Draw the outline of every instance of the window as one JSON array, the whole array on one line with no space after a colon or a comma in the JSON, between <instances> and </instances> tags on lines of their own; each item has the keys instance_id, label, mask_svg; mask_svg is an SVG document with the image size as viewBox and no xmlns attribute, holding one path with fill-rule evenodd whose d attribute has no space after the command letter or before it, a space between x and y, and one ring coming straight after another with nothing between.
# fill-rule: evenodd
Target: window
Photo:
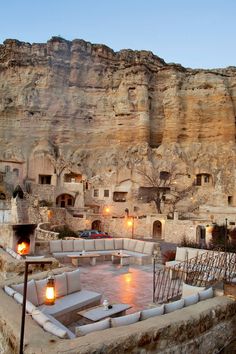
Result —
<instances>
[{"instance_id":1,"label":"window","mask_svg":"<svg viewBox=\"0 0 236 354\"><path fill-rule=\"evenodd\" d=\"M71 198L69 200L68 198L67 204L68 206L72 206L73 202Z\"/></svg>"},{"instance_id":2,"label":"window","mask_svg":"<svg viewBox=\"0 0 236 354\"><path fill-rule=\"evenodd\" d=\"M5 168L5 172L10 172L10 166L6 165Z\"/></svg>"},{"instance_id":3,"label":"window","mask_svg":"<svg viewBox=\"0 0 236 354\"><path fill-rule=\"evenodd\" d=\"M228 196L228 205L231 206L232 206L233 198L232 196Z\"/></svg>"},{"instance_id":4,"label":"window","mask_svg":"<svg viewBox=\"0 0 236 354\"><path fill-rule=\"evenodd\" d=\"M51 184L51 175L39 175L39 184Z\"/></svg>"},{"instance_id":5,"label":"window","mask_svg":"<svg viewBox=\"0 0 236 354\"><path fill-rule=\"evenodd\" d=\"M104 197L109 197L109 190L105 189L104 192Z\"/></svg>"},{"instance_id":6,"label":"window","mask_svg":"<svg viewBox=\"0 0 236 354\"><path fill-rule=\"evenodd\" d=\"M93 197L94 196L95 197L99 197L99 190L98 189L94 189Z\"/></svg>"},{"instance_id":7,"label":"window","mask_svg":"<svg viewBox=\"0 0 236 354\"><path fill-rule=\"evenodd\" d=\"M19 169L15 168L14 167L13 172L15 175L16 176L18 177L19 175Z\"/></svg>"},{"instance_id":8,"label":"window","mask_svg":"<svg viewBox=\"0 0 236 354\"><path fill-rule=\"evenodd\" d=\"M198 174L196 177L196 184L197 186L201 186L201 174Z\"/></svg>"},{"instance_id":9,"label":"window","mask_svg":"<svg viewBox=\"0 0 236 354\"><path fill-rule=\"evenodd\" d=\"M126 202L126 200L127 192L114 192L113 196L113 200L116 202Z\"/></svg>"},{"instance_id":10,"label":"window","mask_svg":"<svg viewBox=\"0 0 236 354\"><path fill-rule=\"evenodd\" d=\"M208 175L204 175L204 181L205 183L209 183L210 181L210 176Z\"/></svg>"}]
</instances>

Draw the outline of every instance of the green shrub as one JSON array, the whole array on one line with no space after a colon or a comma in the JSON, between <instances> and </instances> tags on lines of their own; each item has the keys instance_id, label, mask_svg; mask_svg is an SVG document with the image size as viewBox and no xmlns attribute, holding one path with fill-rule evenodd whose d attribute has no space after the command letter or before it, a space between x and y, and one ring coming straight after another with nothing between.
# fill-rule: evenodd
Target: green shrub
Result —
<instances>
[{"instance_id":1,"label":"green shrub","mask_svg":"<svg viewBox=\"0 0 236 354\"><path fill-rule=\"evenodd\" d=\"M180 243L181 248L182 247L197 248L199 248L199 244L196 242L189 239L185 236L184 235Z\"/></svg>"},{"instance_id":2,"label":"green shrub","mask_svg":"<svg viewBox=\"0 0 236 354\"><path fill-rule=\"evenodd\" d=\"M58 228L57 232L59 232L58 238L60 239L64 239L66 237L78 237L78 235L66 225L65 224L62 228Z\"/></svg>"}]
</instances>

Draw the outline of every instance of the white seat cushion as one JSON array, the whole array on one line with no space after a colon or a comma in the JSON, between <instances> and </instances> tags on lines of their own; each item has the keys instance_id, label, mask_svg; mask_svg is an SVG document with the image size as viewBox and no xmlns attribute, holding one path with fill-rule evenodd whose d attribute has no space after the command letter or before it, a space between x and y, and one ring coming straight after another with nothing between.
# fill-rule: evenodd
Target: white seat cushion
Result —
<instances>
[{"instance_id":1,"label":"white seat cushion","mask_svg":"<svg viewBox=\"0 0 236 354\"><path fill-rule=\"evenodd\" d=\"M58 252L62 252L62 244L61 240L53 240L49 242L50 247L50 251L51 253Z\"/></svg>"},{"instance_id":2,"label":"white seat cushion","mask_svg":"<svg viewBox=\"0 0 236 354\"><path fill-rule=\"evenodd\" d=\"M187 249L182 247L177 247L176 252L175 260L177 261L181 261L181 262L186 260L186 255Z\"/></svg>"},{"instance_id":3,"label":"white seat cushion","mask_svg":"<svg viewBox=\"0 0 236 354\"><path fill-rule=\"evenodd\" d=\"M114 249L119 250L123 249L123 239L121 238L114 238Z\"/></svg>"},{"instance_id":4,"label":"white seat cushion","mask_svg":"<svg viewBox=\"0 0 236 354\"><path fill-rule=\"evenodd\" d=\"M105 243L104 239L97 239L93 240L95 241L95 247L96 251L103 250L105 249Z\"/></svg>"},{"instance_id":5,"label":"white seat cushion","mask_svg":"<svg viewBox=\"0 0 236 354\"><path fill-rule=\"evenodd\" d=\"M46 322L50 320L49 319L43 312L38 309L35 309L32 313L32 317L37 323L43 327Z\"/></svg>"},{"instance_id":6,"label":"white seat cushion","mask_svg":"<svg viewBox=\"0 0 236 354\"><path fill-rule=\"evenodd\" d=\"M94 239L90 240L84 240L84 250L87 251L95 251L95 244Z\"/></svg>"},{"instance_id":7,"label":"white seat cushion","mask_svg":"<svg viewBox=\"0 0 236 354\"><path fill-rule=\"evenodd\" d=\"M47 279L43 279L41 280L37 280L35 281L37 293L39 306L45 302L46 291Z\"/></svg>"},{"instance_id":8,"label":"white seat cushion","mask_svg":"<svg viewBox=\"0 0 236 354\"><path fill-rule=\"evenodd\" d=\"M74 240L74 247L73 245L74 249L72 250L77 251L83 251L84 249L84 240L82 239L77 239L79 240Z\"/></svg>"},{"instance_id":9,"label":"white seat cushion","mask_svg":"<svg viewBox=\"0 0 236 354\"><path fill-rule=\"evenodd\" d=\"M164 305L161 305L163 306L147 309L141 311L140 320L144 320L155 316L159 316L164 314Z\"/></svg>"},{"instance_id":10,"label":"white seat cushion","mask_svg":"<svg viewBox=\"0 0 236 354\"><path fill-rule=\"evenodd\" d=\"M154 243L152 242L147 242L149 241L145 242L144 243L143 253L150 255L152 255L154 246Z\"/></svg>"},{"instance_id":11,"label":"white seat cushion","mask_svg":"<svg viewBox=\"0 0 236 354\"><path fill-rule=\"evenodd\" d=\"M114 243L113 239L105 239L105 250L114 250Z\"/></svg>"},{"instance_id":12,"label":"white seat cushion","mask_svg":"<svg viewBox=\"0 0 236 354\"><path fill-rule=\"evenodd\" d=\"M67 274L63 273L55 276L55 288L56 298L59 297L61 297L67 295L68 291L67 290L67 280L66 275Z\"/></svg>"},{"instance_id":13,"label":"white seat cushion","mask_svg":"<svg viewBox=\"0 0 236 354\"><path fill-rule=\"evenodd\" d=\"M15 292L15 294L13 296L16 301L20 304L23 304L23 295L19 294L21 293Z\"/></svg>"},{"instance_id":14,"label":"white seat cushion","mask_svg":"<svg viewBox=\"0 0 236 354\"><path fill-rule=\"evenodd\" d=\"M33 279L27 282L27 300L28 300L36 306L38 306L39 305L37 293L36 287L34 279ZM12 286L13 290L14 289L22 295L23 295L23 289L24 285L22 282L21 284L13 285Z\"/></svg>"},{"instance_id":15,"label":"white seat cushion","mask_svg":"<svg viewBox=\"0 0 236 354\"><path fill-rule=\"evenodd\" d=\"M189 285L183 282L182 293L182 298L184 298L193 294L199 293L201 291L205 289L205 287L200 287Z\"/></svg>"},{"instance_id":16,"label":"white seat cushion","mask_svg":"<svg viewBox=\"0 0 236 354\"><path fill-rule=\"evenodd\" d=\"M137 241L135 247L134 251L136 252L143 253L144 246L145 242L141 241Z\"/></svg>"},{"instance_id":17,"label":"white seat cushion","mask_svg":"<svg viewBox=\"0 0 236 354\"><path fill-rule=\"evenodd\" d=\"M8 295L13 297L13 295L14 295L16 291L10 287L9 287L5 285L4 288L4 290Z\"/></svg>"},{"instance_id":18,"label":"white seat cushion","mask_svg":"<svg viewBox=\"0 0 236 354\"><path fill-rule=\"evenodd\" d=\"M77 337L85 335L92 332L97 331L104 330L110 328L110 318L106 319L103 319L105 320L99 321L94 323L81 326L75 327L75 332Z\"/></svg>"},{"instance_id":19,"label":"white seat cushion","mask_svg":"<svg viewBox=\"0 0 236 354\"><path fill-rule=\"evenodd\" d=\"M59 327L53 323L49 321L46 321L43 326L44 330L52 334L57 336L57 337L65 339L66 338L68 338L68 334L67 331Z\"/></svg>"},{"instance_id":20,"label":"white seat cushion","mask_svg":"<svg viewBox=\"0 0 236 354\"><path fill-rule=\"evenodd\" d=\"M195 304L199 301L199 297L198 293L194 294L193 294L184 298L184 307L187 307L191 305Z\"/></svg>"},{"instance_id":21,"label":"white seat cushion","mask_svg":"<svg viewBox=\"0 0 236 354\"><path fill-rule=\"evenodd\" d=\"M73 240L62 240L62 251L65 252L69 252L74 250L74 244Z\"/></svg>"},{"instance_id":22,"label":"white seat cushion","mask_svg":"<svg viewBox=\"0 0 236 354\"><path fill-rule=\"evenodd\" d=\"M184 299L182 299L169 303L165 304L164 306L165 310L164 311L165 313L169 313L175 311L179 309L182 309L184 306Z\"/></svg>"},{"instance_id":23,"label":"white seat cushion","mask_svg":"<svg viewBox=\"0 0 236 354\"><path fill-rule=\"evenodd\" d=\"M100 300L101 298L101 294L91 291L85 290L81 290L81 291L69 294L67 296L57 299L56 300L54 305L46 306L48 305L42 305L38 308L41 310L46 314L49 314L53 316L62 315L74 310L79 309L87 305Z\"/></svg>"},{"instance_id":24,"label":"white seat cushion","mask_svg":"<svg viewBox=\"0 0 236 354\"><path fill-rule=\"evenodd\" d=\"M213 297L214 295L214 293L212 287L210 288L199 292L199 299L200 301L208 299Z\"/></svg>"},{"instance_id":25,"label":"white seat cushion","mask_svg":"<svg viewBox=\"0 0 236 354\"><path fill-rule=\"evenodd\" d=\"M36 306L33 305L30 301L26 300L26 309L27 313L32 314L35 309L36 311Z\"/></svg>"},{"instance_id":26,"label":"white seat cushion","mask_svg":"<svg viewBox=\"0 0 236 354\"><path fill-rule=\"evenodd\" d=\"M139 321L140 317L140 312L138 312L124 316L113 318L111 318L111 327L115 327L124 326L135 323L135 322Z\"/></svg>"},{"instance_id":27,"label":"white seat cushion","mask_svg":"<svg viewBox=\"0 0 236 354\"><path fill-rule=\"evenodd\" d=\"M77 270L70 272L66 272L67 284L67 288L68 294L70 294L81 290L80 275L80 271L78 268Z\"/></svg>"}]
</instances>

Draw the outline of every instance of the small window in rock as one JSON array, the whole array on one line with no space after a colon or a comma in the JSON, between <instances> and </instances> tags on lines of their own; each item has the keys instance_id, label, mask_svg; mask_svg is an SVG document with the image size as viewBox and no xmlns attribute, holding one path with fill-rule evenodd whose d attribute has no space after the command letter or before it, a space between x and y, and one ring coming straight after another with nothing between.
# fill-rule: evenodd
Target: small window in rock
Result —
<instances>
[{"instance_id":1,"label":"small window in rock","mask_svg":"<svg viewBox=\"0 0 236 354\"><path fill-rule=\"evenodd\" d=\"M109 197L109 190L105 189L104 192L104 197Z\"/></svg>"},{"instance_id":2,"label":"small window in rock","mask_svg":"<svg viewBox=\"0 0 236 354\"><path fill-rule=\"evenodd\" d=\"M233 201L233 197L232 196L228 196L228 205L231 206L232 206Z\"/></svg>"},{"instance_id":3,"label":"small window in rock","mask_svg":"<svg viewBox=\"0 0 236 354\"><path fill-rule=\"evenodd\" d=\"M39 175L39 184L51 184L51 175Z\"/></svg>"},{"instance_id":4,"label":"small window in rock","mask_svg":"<svg viewBox=\"0 0 236 354\"><path fill-rule=\"evenodd\" d=\"M128 193L126 192L114 192L113 195L113 201L118 202L126 202L126 198Z\"/></svg>"},{"instance_id":5,"label":"small window in rock","mask_svg":"<svg viewBox=\"0 0 236 354\"><path fill-rule=\"evenodd\" d=\"M99 190L98 189L94 189L93 197L94 196L95 197L99 197Z\"/></svg>"},{"instance_id":6,"label":"small window in rock","mask_svg":"<svg viewBox=\"0 0 236 354\"><path fill-rule=\"evenodd\" d=\"M210 181L210 176L209 175L205 175L204 177L204 181L205 183L209 183Z\"/></svg>"},{"instance_id":7,"label":"small window in rock","mask_svg":"<svg viewBox=\"0 0 236 354\"><path fill-rule=\"evenodd\" d=\"M14 167L13 172L15 175L16 176L18 177L19 175L19 169L15 168Z\"/></svg>"},{"instance_id":8,"label":"small window in rock","mask_svg":"<svg viewBox=\"0 0 236 354\"><path fill-rule=\"evenodd\" d=\"M5 172L10 172L10 166L6 165L5 168Z\"/></svg>"}]
</instances>

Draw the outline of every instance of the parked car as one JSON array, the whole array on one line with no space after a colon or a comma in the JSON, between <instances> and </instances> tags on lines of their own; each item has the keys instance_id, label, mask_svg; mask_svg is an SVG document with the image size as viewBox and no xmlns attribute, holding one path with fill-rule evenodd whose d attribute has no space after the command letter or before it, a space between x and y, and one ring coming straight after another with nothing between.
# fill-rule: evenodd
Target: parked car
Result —
<instances>
[{"instance_id":1,"label":"parked car","mask_svg":"<svg viewBox=\"0 0 236 354\"><path fill-rule=\"evenodd\" d=\"M80 233L80 235L81 238L89 239L104 238L111 238L111 236L104 232L101 232L97 230L86 230Z\"/></svg>"}]
</instances>

